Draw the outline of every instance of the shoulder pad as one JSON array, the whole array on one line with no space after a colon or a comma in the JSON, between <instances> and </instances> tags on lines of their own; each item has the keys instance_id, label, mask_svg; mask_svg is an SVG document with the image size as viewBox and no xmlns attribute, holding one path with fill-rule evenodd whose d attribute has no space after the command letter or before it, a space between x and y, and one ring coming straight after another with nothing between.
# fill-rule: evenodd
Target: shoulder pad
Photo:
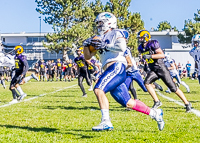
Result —
<instances>
[{"instance_id":1,"label":"shoulder pad","mask_svg":"<svg viewBox=\"0 0 200 143\"><path fill-rule=\"evenodd\" d=\"M127 39L129 38L129 34L128 31L121 29L114 29L115 33L116 33L117 37L125 37L123 38Z\"/></svg>"}]
</instances>

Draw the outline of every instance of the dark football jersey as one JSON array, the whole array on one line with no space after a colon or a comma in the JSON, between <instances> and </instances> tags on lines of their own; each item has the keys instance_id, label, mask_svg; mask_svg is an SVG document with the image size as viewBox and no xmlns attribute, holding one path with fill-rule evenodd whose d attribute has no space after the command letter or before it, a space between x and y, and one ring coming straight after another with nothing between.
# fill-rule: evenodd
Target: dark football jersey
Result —
<instances>
[{"instance_id":1,"label":"dark football jersey","mask_svg":"<svg viewBox=\"0 0 200 143\"><path fill-rule=\"evenodd\" d=\"M57 62L56 65L58 70L61 70L62 68L62 62Z\"/></svg>"},{"instance_id":2,"label":"dark football jersey","mask_svg":"<svg viewBox=\"0 0 200 143\"><path fill-rule=\"evenodd\" d=\"M28 64L27 59L25 55L19 54L20 55L16 55L14 59L15 59L15 67L16 73L22 73L24 76L28 70L29 66L28 68Z\"/></svg>"},{"instance_id":3,"label":"dark football jersey","mask_svg":"<svg viewBox=\"0 0 200 143\"><path fill-rule=\"evenodd\" d=\"M80 71L83 70L87 70L88 66L88 65L83 55L79 56L81 57L76 57L74 60L74 61L78 66Z\"/></svg>"},{"instance_id":4,"label":"dark football jersey","mask_svg":"<svg viewBox=\"0 0 200 143\"><path fill-rule=\"evenodd\" d=\"M40 66L40 71L45 71L45 65L46 67L45 63L41 63Z\"/></svg>"},{"instance_id":5,"label":"dark football jersey","mask_svg":"<svg viewBox=\"0 0 200 143\"><path fill-rule=\"evenodd\" d=\"M146 46L147 47L143 47L143 44L139 45L138 50L141 55L152 55L157 53L155 51L160 48L160 46L157 40L152 40L148 42ZM146 63L147 61L149 68L152 70L161 68L159 67L161 66L165 66L163 60L164 59L155 59L149 58L151 59L146 59Z\"/></svg>"}]
</instances>

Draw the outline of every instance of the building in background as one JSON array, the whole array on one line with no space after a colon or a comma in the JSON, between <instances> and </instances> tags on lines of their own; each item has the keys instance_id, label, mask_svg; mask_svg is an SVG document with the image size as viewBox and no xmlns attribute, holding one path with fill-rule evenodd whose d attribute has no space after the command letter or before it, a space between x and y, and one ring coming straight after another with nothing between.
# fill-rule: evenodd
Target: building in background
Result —
<instances>
[{"instance_id":1,"label":"building in background","mask_svg":"<svg viewBox=\"0 0 200 143\"><path fill-rule=\"evenodd\" d=\"M4 50L6 53L12 50L13 50L16 45L20 45L24 47L24 53L27 57L29 64L30 68L36 62L41 59L45 60L45 61L49 60L53 60L56 61L59 57L62 61L62 58L63 56L61 52L57 54L58 53L52 52L54 53L49 52L48 49L43 46L43 42L46 43L47 41L45 37L47 33L27 33L24 32L20 33L4 33L0 35L0 39L2 42L4 46ZM73 58L73 54L69 51L68 50L67 58Z\"/></svg>"},{"instance_id":2,"label":"building in background","mask_svg":"<svg viewBox=\"0 0 200 143\"><path fill-rule=\"evenodd\" d=\"M185 67L188 60L192 65L191 69L193 72L194 68L194 61L192 57L190 56L189 51L193 48L191 44L183 44L179 43L177 35L181 32L171 30L167 30L165 31L154 31L150 32L151 36L152 36L151 40L155 39L159 41L161 47L165 53L170 55L172 59L174 59L177 64L180 63L181 63L182 67ZM180 33L184 34L184 32L182 32Z\"/></svg>"},{"instance_id":3,"label":"building in background","mask_svg":"<svg viewBox=\"0 0 200 143\"><path fill-rule=\"evenodd\" d=\"M38 60L43 59L46 61L49 60L54 60L54 61L60 57L61 61L63 56L62 53L56 54L58 53L52 53L48 51L44 46L43 48L43 42L41 41L47 42L46 38L45 37L47 33L27 33L23 32L21 33L5 33L0 35L0 39L5 47L5 51L7 52L11 50L17 45L22 45L24 48L26 57L27 55L28 61L30 66ZM165 31L154 31L150 32L150 33L152 37L151 39L155 39L159 41L161 47L165 53L169 53L171 57L175 60L178 65L179 61L185 68L185 66L188 60L192 64L192 68L190 69L194 69L194 62L193 58L189 55L189 51L190 51L192 47L191 44L180 44L178 40L178 36L179 32L171 30L167 30ZM70 59L74 59L74 56L73 52L72 52L69 47L69 51L67 53L66 57Z\"/></svg>"}]
</instances>

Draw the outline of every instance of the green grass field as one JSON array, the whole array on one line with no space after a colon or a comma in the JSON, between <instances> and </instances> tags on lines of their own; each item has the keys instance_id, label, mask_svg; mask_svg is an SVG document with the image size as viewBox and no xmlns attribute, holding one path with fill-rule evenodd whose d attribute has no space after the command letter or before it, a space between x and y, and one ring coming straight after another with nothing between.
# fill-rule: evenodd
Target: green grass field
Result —
<instances>
[{"instance_id":1,"label":"green grass field","mask_svg":"<svg viewBox=\"0 0 200 143\"><path fill-rule=\"evenodd\" d=\"M163 131L159 131L157 127L157 123L148 116L134 111L127 111L120 105L107 93L110 103L110 115L114 127L114 131L95 132L91 130L92 127L98 125L101 119L101 113L95 96L93 92L87 92L88 96L87 98L82 98L81 95L82 95L81 91L77 85L77 80L70 82L38 82L31 80L32 81L22 86L22 89L29 95L24 99L29 99L35 97L39 97L32 100L22 102L6 107L1 106L7 104L13 99L11 93L8 89L9 83L7 83L7 89L3 89L0 85L0 104L1 108L0 109L1 114L0 119L0 143L19 143L23 142L25 143L29 142L38 143L53 143L57 142L61 143L76 142L111 142L115 143L128 142L126 143L135 142L184 142L200 142L200 117L199 117L192 113L185 113L185 108L164 98L159 97L163 104L161 108L163 109L164 113L165 127ZM200 106L199 85L197 80L183 79L191 87L191 93L186 93L186 89L182 86L181 87L186 96L191 102L194 108L200 111ZM149 106L153 106L153 101L149 94L143 92L136 84L138 98ZM181 102L179 98L174 94L169 94L162 92L163 94ZM167 89L160 80L158 82L163 85L165 90ZM84 82L86 90L89 88ZM37 96L46 93L44 96ZM53 92L60 89L64 89L59 91Z\"/></svg>"}]
</instances>

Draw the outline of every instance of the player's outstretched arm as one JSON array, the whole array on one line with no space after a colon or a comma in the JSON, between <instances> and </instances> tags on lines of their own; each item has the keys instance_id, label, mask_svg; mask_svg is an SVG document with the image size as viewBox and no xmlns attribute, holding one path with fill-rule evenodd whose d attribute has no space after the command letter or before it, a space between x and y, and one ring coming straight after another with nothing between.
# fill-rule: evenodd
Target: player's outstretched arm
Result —
<instances>
[{"instance_id":1,"label":"player's outstretched arm","mask_svg":"<svg viewBox=\"0 0 200 143\"><path fill-rule=\"evenodd\" d=\"M126 57L127 64L127 68L125 69L127 69L133 66L132 62L130 58L130 56L126 56L125 59Z\"/></svg>"},{"instance_id":2,"label":"player's outstretched arm","mask_svg":"<svg viewBox=\"0 0 200 143\"><path fill-rule=\"evenodd\" d=\"M162 50L160 49L162 48L158 48L157 50L156 48L156 52L155 50L156 54L154 54L151 56L153 60L154 59L160 59L165 58L165 56Z\"/></svg>"}]
</instances>

